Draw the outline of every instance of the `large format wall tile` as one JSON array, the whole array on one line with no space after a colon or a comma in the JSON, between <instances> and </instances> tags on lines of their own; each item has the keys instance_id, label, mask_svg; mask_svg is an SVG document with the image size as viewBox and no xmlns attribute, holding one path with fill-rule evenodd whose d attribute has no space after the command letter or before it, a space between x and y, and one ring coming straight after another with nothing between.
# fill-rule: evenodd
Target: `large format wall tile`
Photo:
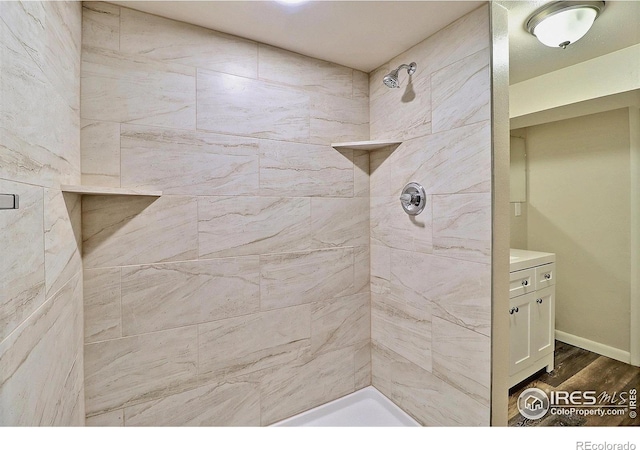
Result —
<instances>
[{"instance_id":1,"label":"large format wall tile","mask_svg":"<svg viewBox=\"0 0 640 450\"><path fill-rule=\"evenodd\" d=\"M271 46L259 44L259 78L265 80L276 81L287 85L307 88L315 92L320 92L349 99L352 95L352 78L353 69L291 52Z\"/></svg>"},{"instance_id":2,"label":"large format wall tile","mask_svg":"<svg viewBox=\"0 0 640 450\"><path fill-rule=\"evenodd\" d=\"M81 110L83 119L149 125L185 129L195 129L196 121L196 84L195 69L180 65L155 61L141 56L132 56L117 52L85 47L83 51L82 76L81 80L82 96Z\"/></svg>"},{"instance_id":3,"label":"large format wall tile","mask_svg":"<svg viewBox=\"0 0 640 450\"><path fill-rule=\"evenodd\" d=\"M490 406L491 368L491 342L490 338L447 321L438 317L433 317L433 373L440 378L486 406Z\"/></svg>"},{"instance_id":4,"label":"large format wall tile","mask_svg":"<svg viewBox=\"0 0 640 450\"><path fill-rule=\"evenodd\" d=\"M84 271L84 329L85 343L89 343L122 337L121 298L121 268L117 268L91 269Z\"/></svg>"},{"instance_id":5,"label":"large format wall tile","mask_svg":"<svg viewBox=\"0 0 640 450\"><path fill-rule=\"evenodd\" d=\"M432 74L431 83L433 107L432 114L432 129L434 133L490 119L491 110L490 67L489 49L487 48L475 54L454 63Z\"/></svg>"},{"instance_id":6,"label":"large format wall tile","mask_svg":"<svg viewBox=\"0 0 640 450\"><path fill-rule=\"evenodd\" d=\"M195 326L180 328L137 336L99 342L85 345L85 390L87 414L91 415L112 409L162 397L173 392L182 390L197 376L197 327Z\"/></svg>"},{"instance_id":7,"label":"large format wall tile","mask_svg":"<svg viewBox=\"0 0 640 450\"><path fill-rule=\"evenodd\" d=\"M232 317L259 311L259 257L234 258L122 267L122 324L124 336L143 333Z\"/></svg>"},{"instance_id":8,"label":"large format wall tile","mask_svg":"<svg viewBox=\"0 0 640 450\"><path fill-rule=\"evenodd\" d=\"M197 129L229 134L274 139L284 139L306 142L309 138L309 97L306 93L270 83L221 73L198 69L197 74Z\"/></svg>"},{"instance_id":9,"label":"large format wall tile","mask_svg":"<svg viewBox=\"0 0 640 450\"><path fill-rule=\"evenodd\" d=\"M401 299L395 301L380 294L372 294L371 319L371 337L373 342L382 344L425 370L431 371L432 367L432 324L431 305L427 302L421 307L412 306Z\"/></svg>"},{"instance_id":10,"label":"large format wall tile","mask_svg":"<svg viewBox=\"0 0 640 450\"><path fill-rule=\"evenodd\" d=\"M45 277L46 283L46 294L48 298L82 270L81 251L82 246L81 225L81 200L79 195L71 194L65 194L59 190L53 189L45 189L44 202Z\"/></svg>"},{"instance_id":11,"label":"large format wall tile","mask_svg":"<svg viewBox=\"0 0 640 450\"><path fill-rule=\"evenodd\" d=\"M80 164L79 115L56 90L40 67L25 50L31 41L22 41L15 37L4 21L0 21L0 60L2 60L2 78L0 82L0 97L2 101L0 105L0 148L0 178L38 185L56 187L60 184L77 184L80 180ZM37 14L37 5L14 2L4 2L1 8L23 16L28 12L16 13L16 9L27 8L36 8L33 12ZM15 28L20 20L16 18L16 22L9 21ZM29 32L23 29L22 34ZM3 12L3 18L8 21ZM38 38L42 37L36 32Z\"/></svg>"},{"instance_id":12,"label":"large format wall tile","mask_svg":"<svg viewBox=\"0 0 640 450\"><path fill-rule=\"evenodd\" d=\"M303 304L330 299L337 296L351 294L354 290L354 251L351 247L317 251L267 255L260 256L261 273L260 288L260 303L263 310Z\"/></svg>"},{"instance_id":13,"label":"large format wall tile","mask_svg":"<svg viewBox=\"0 0 640 450\"><path fill-rule=\"evenodd\" d=\"M257 78L258 51L257 44L251 41L177 21L171 20L125 8L121 9L120 50L127 53L144 55L153 59L175 63L253 78Z\"/></svg>"},{"instance_id":14,"label":"large format wall tile","mask_svg":"<svg viewBox=\"0 0 640 450\"><path fill-rule=\"evenodd\" d=\"M121 185L124 187L161 190L166 194L197 195L246 195L258 191L258 144L257 140L207 133L127 125L123 125L121 135L121 155L122 174Z\"/></svg>"},{"instance_id":15,"label":"large format wall tile","mask_svg":"<svg viewBox=\"0 0 640 450\"><path fill-rule=\"evenodd\" d=\"M84 196L82 225L84 266L90 268L139 264L197 258L198 249L197 234L197 208L196 199L191 197L165 196L159 198L147 197L112 197Z\"/></svg>"},{"instance_id":16,"label":"large format wall tile","mask_svg":"<svg viewBox=\"0 0 640 450\"><path fill-rule=\"evenodd\" d=\"M371 334L370 329L370 308L369 293L346 296L313 303L311 314L311 351L315 353L322 353L360 343L368 340Z\"/></svg>"},{"instance_id":17,"label":"large format wall tile","mask_svg":"<svg viewBox=\"0 0 640 450\"><path fill-rule=\"evenodd\" d=\"M460 128L435 134L406 142L396 149L386 162L390 164L391 178L391 188L393 193L400 192L406 183L414 181L423 185L427 194L442 194L480 192L490 192L491 186L491 123L486 121Z\"/></svg>"},{"instance_id":18,"label":"large format wall tile","mask_svg":"<svg viewBox=\"0 0 640 450\"><path fill-rule=\"evenodd\" d=\"M434 254L449 257L491 264L491 210L491 194L470 194L440 195L432 196L433 202L433 232Z\"/></svg>"},{"instance_id":19,"label":"large format wall tile","mask_svg":"<svg viewBox=\"0 0 640 450\"><path fill-rule=\"evenodd\" d=\"M387 197L372 197L370 207L370 235L372 244L386 246L404 250L426 253L433 253L432 226L432 196L427 195L426 206L423 212L417 216L409 216L403 210L399 200L399 196Z\"/></svg>"},{"instance_id":20,"label":"large format wall tile","mask_svg":"<svg viewBox=\"0 0 640 450\"><path fill-rule=\"evenodd\" d=\"M354 347L354 380L355 384L354 389L356 390L371 386L371 377L372 373L371 360L371 340L367 339L366 341Z\"/></svg>"},{"instance_id":21,"label":"large format wall tile","mask_svg":"<svg viewBox=\"0 0 640 450\"><path fill-rule=\"evenodd\" d=\"M311 198L311 216L312 238L314 248L319 248L353 246L369 245L369 200L364 198Z\"/></svg>"},{"instance_id":22,"label":"large format wall tile","mask_svg":"<svg viewBox=\"0 0 640 450\"><path fill-rule=\"evenodd\" d=\"M260 400L258 386L254 383L233 381L229 383L211 384L156 400L125 408L126 426L260 426Z\"/></svg>"},{"instance_id":23,"label":"large format wall tile","mask_svg":"<svg viewBox=\"0 0 640 450\"><path fill-rule=\"evenodd\" d=\"M296 358L302 349L309 346L311 311L311 305L302 305L289 308L251 314L238 317L210 322L198 325L199 373L203 379L217 379L226 374L240 375L254 372L288 362Z\"/></svg>"},{"instance_id":24,"label":"large format wall tile","mask_svg":"<svg viewBox=\"0 0 640 450\"><path fill-rule=\"evenodd\" d=\"M85 426L90 427L113 427L124 426L124 409L117 409L109 412L92 416L86 418Z\"/></svg>"},{"instance_id":25,"label":"large format wall tile","mask_svg":"<svg viewBox=\"0 0 640 450\"><path fill-rule=\"evenodd\" d=\"M0 215L0 229L3 233L2 254L0 258L0 342L44 303L45 299L44 240L42 236L44 227L43 218L43 189L25 184L0 180L0 192L19 194L20 209L3 211Z\"/></svg>"},{"instance_id":26,"label":"large format wall tile","mask_svg":"<svg viewBox=\"0 0 640 450\"><path fill-rule=\"evenodd\" d=\"M82 347L82 276L78 274L49 299L8 337L0 345L0 424L7 426L21 426L84 425L84 409L82 389L83 365L82 353L77 351Z\"/></svg>"},{"instance_id":27,"label":"large format wall tile","mask_svg":"<svg viewBox=\"0 0 640 450\"><path fill-rule=\"evenodd\" d=\"M368 99L355 99L339 97L328 95L314 94L311 98L310 121L310 142L327 145L333 142L348 142L365 140L369 139L369 110Z\"/></svg>"},{"instance_id":28,"label":"large format wall tile","mask_svg":"<svg viewBox=\"0 0 640 450\"><path fill-rule=\"evenodd\" d=\"M311 212L310 199L300 198L236 197L198 197L198 225L199 253L201 258L260 254L309 249L311 242L310 219Z\"/></svg>"},{"instance_id":29,"label":"large format wall tile","mask_svg":"<svg viewBox=\"0 0 640 450\"><path fill-rule=\"evenodd\" d=\"M121 124L110 122L91 121L82 119L81 124L81 138L82 184L94 186L120 187L121 154L120 149L120 132Z\"/></svg>"},{"instance_id":30,"label":"large format wall tile","mask_svg":"<svg viewBox=\"0 0 640 450\"><path fill-rule=\"evenodd\" d=\"M404 410L425 426L489 426L490 418L490 409L432 374L380 345L373 345L372 357L373 376L372 380L373 386L379 389L388 397L397 404L402 405Z\"/></svg>"},{"instance_id":31,"label":"large format wall tile","mask_svg":"<svg viewBox=\"0 0 640 450\"><path fill-rule=\"evenodd\" d=\"M408 303L419 308L429 304L432 308L432 314L489 337L491 326L491 268L487 265L417 253L392 250L391 257L391 294L395 300L403 299Z\"/></svg>"},{"instance_id":32,"label":"large format wall tile","mask_svg":"<svg viewBox=\"0 0 640 450\"><path fill-rule=\"evenodd\" d=\"M82 45L88 47L95 47L110 50L119 50L120 40L120 13L121 7L103 2L91 1L89 2L83 2L82 25Z\"/></svg>"},{"instance_id":33,"label":"large format wall tile","mask_svg":"<svg viewBox=\"0 0 640 450\"><path fill-rule=\"evenodd\" d=\"M369 98L369 77L367 73L357 70L353 70L353 89L352 98Z\"/></svg>"},{"instance_id":34,"label":"large format wall tile","mask_svg":"<svg viewBox=\"0 0 640 450\"><path fill-rule=\"evenodd\" d=\"M287 196L298 197L314 196L335 197L352 197L354 192L354 184L353 153L350 149L344 153L339 152L330 147L325 146L273 141L260 141L260 189L261 195Z\"/></svg>"},{"instance_id":35,"label":"large format wall tile","mask_svg":"<svg viewBox=\"0 0 640 450\"><path fill-rule=\"evenodd\" d=\"M346 348L319 355L312 359L305 355L291 364L278 367L264 374L261 380L261 395L262 425L267 425L353 392L354 388L354 352L352 348Z\"/></svg>"}]
</instances>

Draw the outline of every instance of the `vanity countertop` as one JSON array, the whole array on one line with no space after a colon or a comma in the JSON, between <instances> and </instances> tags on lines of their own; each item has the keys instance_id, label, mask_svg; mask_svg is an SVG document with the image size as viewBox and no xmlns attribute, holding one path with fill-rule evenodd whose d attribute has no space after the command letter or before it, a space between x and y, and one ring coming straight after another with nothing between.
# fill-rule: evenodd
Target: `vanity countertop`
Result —
<instances>
[{"instance_id":1,"label":"vanity countertop","mask_svg":"<svg viewBox=\"0 0 640 450\"><path fill-rule=\"evenodd\" d=\"M521 270L536 266L555 262L555 253L548 253L511 248L510 251L510 272Z\"/></svg>"}]
</instances>

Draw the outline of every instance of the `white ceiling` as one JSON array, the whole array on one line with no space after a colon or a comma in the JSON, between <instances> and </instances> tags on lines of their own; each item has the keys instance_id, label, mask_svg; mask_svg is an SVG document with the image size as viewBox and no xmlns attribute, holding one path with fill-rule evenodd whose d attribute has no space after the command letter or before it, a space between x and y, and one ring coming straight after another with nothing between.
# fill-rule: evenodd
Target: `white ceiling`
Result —
<instances>
[{"instance_id":1,"label":"white ceiling","mask_svg":"<svg viewBox=\"0 0 640 450\"><path fill-rule=\"evenodd\" d=\"M483 1L333 1L325 0L293 5L288 5L272 1L112 1L117 4L161 16L194 24L265 43L310 56L369 72L481 5ZM602 14L586 36L566 49L555 49L544 46L523 28L529 14L550 0L496 0L509 10L510 61L510 83L515 83L623 48L640 42L640 0L608 0Z\"/></svg>"}]
</instances>

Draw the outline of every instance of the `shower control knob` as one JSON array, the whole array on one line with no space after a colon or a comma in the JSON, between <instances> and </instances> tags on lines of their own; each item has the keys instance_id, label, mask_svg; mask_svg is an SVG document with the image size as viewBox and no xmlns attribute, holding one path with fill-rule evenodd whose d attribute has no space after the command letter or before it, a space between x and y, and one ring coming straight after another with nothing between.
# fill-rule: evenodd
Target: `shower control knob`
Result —
<instances>
[{"instance_id":1,"label":"shower control knob","mask_svg":"<svg viewBox=\"0 0 640 450\"><path fill-rule=\"evenodd\" d=\"M403 209L408 215L418 215L423 211L426 205L426 196L424 188L419 183L411 182L405 186L399 198Z\"/></svg>"}]
</instances>

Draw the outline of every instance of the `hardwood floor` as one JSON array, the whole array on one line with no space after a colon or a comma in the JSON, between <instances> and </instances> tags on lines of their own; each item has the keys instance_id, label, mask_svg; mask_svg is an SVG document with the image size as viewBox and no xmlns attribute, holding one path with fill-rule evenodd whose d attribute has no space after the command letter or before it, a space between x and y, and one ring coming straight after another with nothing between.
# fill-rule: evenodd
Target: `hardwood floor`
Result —
<instances>
[{"instance_id":1,"label":"hardwood floor","mask_svg":"<svg viewBox=\"0 0 640 450\"><path fill-rule=\"evenodd\" d=\"M542 419L532 420L524 418L519 412L517 406L518 395L527 388L536 387L548 393L552 391L595 391L599 394L604 391L611 395L615 392L628 392L632 389L640 390L640 368L629 365L568 344L556 341L555 352L555 370L548 374L543 370L509 390L509 426L640 426L640 418L631 418L627 412L622 416L608 416L556 415L549 412ZM640 403L636 412L640 413ZM640 402L640 391L637 398Z\"/></svg>"}]
</instances>

